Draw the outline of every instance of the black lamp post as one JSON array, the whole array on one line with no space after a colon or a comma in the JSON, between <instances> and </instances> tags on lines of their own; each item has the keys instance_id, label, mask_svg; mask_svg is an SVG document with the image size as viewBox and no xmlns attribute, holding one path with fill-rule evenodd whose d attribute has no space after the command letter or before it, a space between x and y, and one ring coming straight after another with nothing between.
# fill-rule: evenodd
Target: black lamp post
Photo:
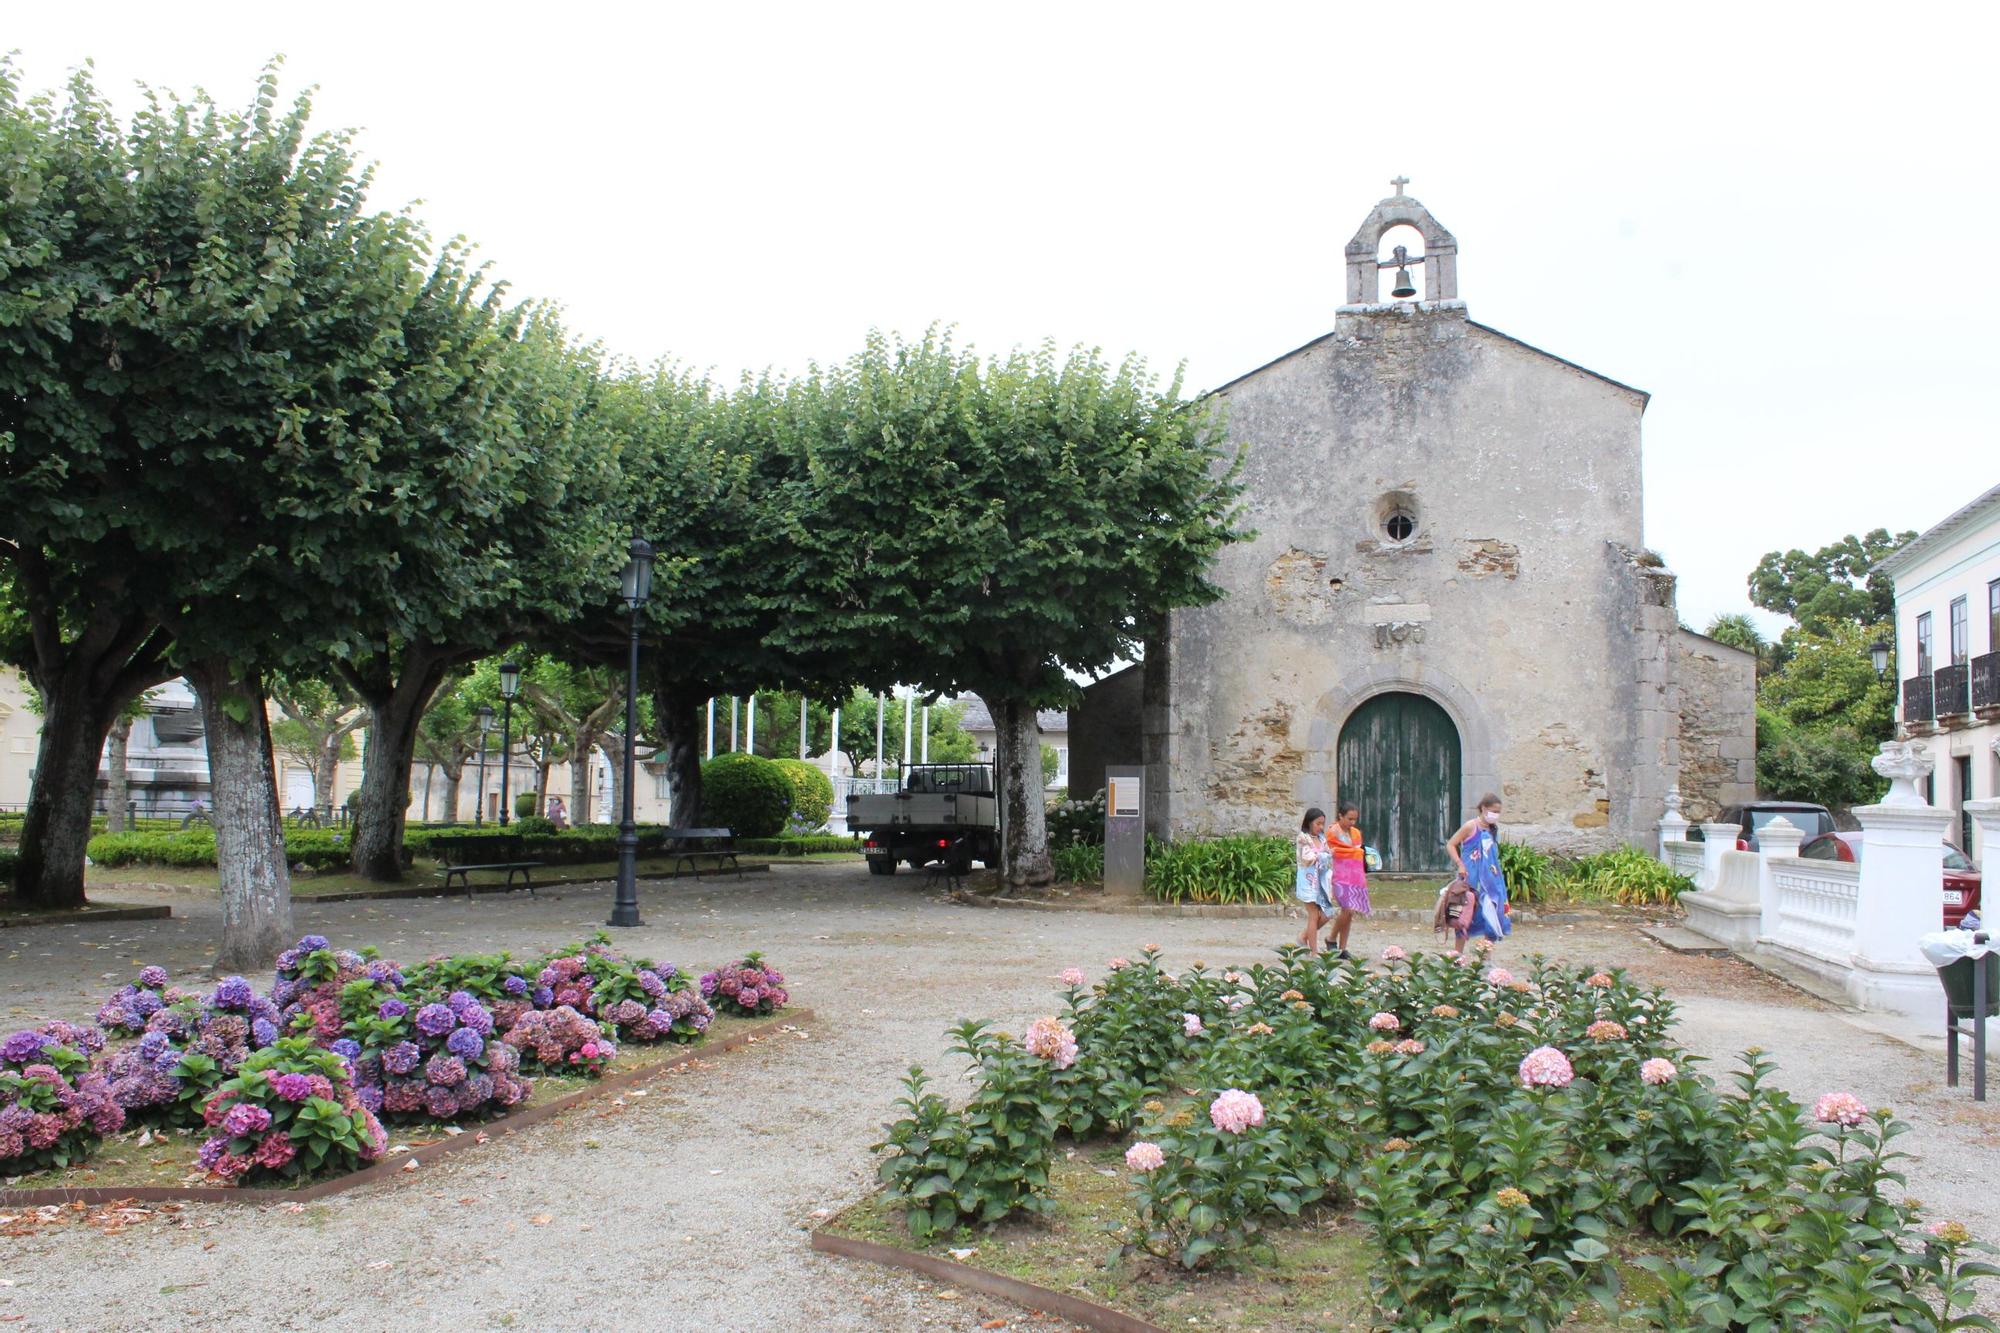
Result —
<instances>
[{"instance_id":1,"label":"black lamp post","mask_svg":"<svg viewBox=\"0 0 2000 1333\"><path fill-rule=\"evenodd\" d=\"M520 668L516 662L508 660L499 667L500 692L503 700L502 713L502 725L503 741L501 763L502 786L498 822L504 828L510 821L510 789L511 705L519 690Z\"/></svg>"},{"instance_id":2,"label":"black lamp post","mask_svg":"<svg viewBox=\"0 0 2000 1333\"><path fill-rule=\"evenodd\" d=\"M1877 640L1868 647L1872 665L1879 678L1886 675L1888 668L1891 649L1885 641Z\"/></svg>"},{"instance_id":3,"label":"black lamp post","mask_svg":"<svg viewBox=\"0 0 2000 1333\"><path fill-rule=\"evenodd\" d=\"M622 809L618 840L618 863L613 910L608 924L615 927L635 927L640 925L636 880L637 829L634 814L634 789L636 774L636 741L641 613L650 595L654 549L645 539L633 536L622 580L622 594L631 613L624 743Z\"/></svg>"},{"instance_id":4,"label":"black lamp post","mask_svg":"<svg viewBox=\"0 0 2000 1333\"><path fill-rule=\"evenodd\" d=\"M485 783L486 757L490 732L494 729L495 719L494 711L490 705L483 705L477 710L478 728L478 786L475 807L475 826L483 826L483 810L486 792Z\"/></svg>"}]
</instances>

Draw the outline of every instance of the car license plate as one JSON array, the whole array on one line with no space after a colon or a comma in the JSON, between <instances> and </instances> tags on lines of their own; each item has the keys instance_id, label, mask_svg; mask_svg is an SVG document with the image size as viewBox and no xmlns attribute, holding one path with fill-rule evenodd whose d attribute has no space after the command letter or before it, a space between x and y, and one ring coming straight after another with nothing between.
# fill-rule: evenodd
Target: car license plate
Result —
<instances>
[{"instance_id":1,"label":"car license plate","mask_svg":"<svg viewBox=\"0 0 2000 1333\"><path fill-rule=\"evenodd\" d=\"M1964 895L1962 891L1945 890L1944 897L1946 905L1955 907L1964 905Z\"/></svg>"}]
</instances>

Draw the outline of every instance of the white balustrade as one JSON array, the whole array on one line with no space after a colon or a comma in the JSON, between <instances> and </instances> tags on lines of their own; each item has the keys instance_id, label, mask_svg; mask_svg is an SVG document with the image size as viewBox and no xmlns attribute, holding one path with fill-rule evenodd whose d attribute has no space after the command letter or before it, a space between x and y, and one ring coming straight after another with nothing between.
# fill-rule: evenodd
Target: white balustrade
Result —
<instances>
[{"instance_id":1,"label":"white balustrade","mask_svg":"<svg viewBox=\"0 0 2000 1333\"><path fill-rule=\"evenodd\" d=\"M1781 953L1842 967L1850 965L1855 950L1861 868L1853 863L1766 856L1765 865L1772 915L1766 916L1764 943Z\"/></svg>"},{"instance_id":2,"label":"white balustrade","mask_svg":"<svg viewBox=\"0 0 2000 1333\"><path fill-rule=\"evenodd\" d=\"M1674 840L1663 843L1663 859L1670 868L1691 880L1697 879L1702 867L1703 855L1701 843L1683 840Z\"/></svg>"}]
</instances>

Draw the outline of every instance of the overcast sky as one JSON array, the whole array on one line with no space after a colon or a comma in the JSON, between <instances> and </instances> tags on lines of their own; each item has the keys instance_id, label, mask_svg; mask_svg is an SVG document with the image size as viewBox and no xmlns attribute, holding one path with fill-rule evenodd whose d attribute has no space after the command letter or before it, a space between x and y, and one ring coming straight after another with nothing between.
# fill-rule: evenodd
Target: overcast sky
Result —
<instances>
[{"instance_id":1,"label":"overcast sky","mask_svg":"<svg viewBox=\"0 0 2000 1333\"><path fill-rule=\"evenodd\" d=\"M139 81L245 104L263 60L284 53L287 90L315 83L321 124L359 127L383 206L415 200L437 235L467 234L520 294L559 299L576 329L642 361L666 355L724 374L844 356L873 326L913 334L940 320L989 352L1047 337L1143 354L1163 373L1185 360L1190 390L1215 386L1331 329L1343 293L1342 246L1397 173L1460 241L1460 291L1475 319L1654 394L1645 423L1646 538L1680 575L1683 619L1748 608L1744 577L1766 549L1817 546L1867 527L1923 528L2000 480L1990 398L1996 384L1996 171L1990 9L1942 4L1919 12L1831 6L947 4L463 5L14 4L2 33L31 89L59 84L85 58L123 106Z\"/></svg>"}]
</instances>

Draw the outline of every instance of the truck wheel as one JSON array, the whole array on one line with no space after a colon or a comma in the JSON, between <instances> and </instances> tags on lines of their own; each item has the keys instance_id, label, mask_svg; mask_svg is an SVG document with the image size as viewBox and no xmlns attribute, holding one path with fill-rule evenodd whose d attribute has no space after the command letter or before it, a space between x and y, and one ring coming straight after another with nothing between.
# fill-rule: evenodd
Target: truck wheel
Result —
<instances>
[{"instance_id":1,"label":"truck wheel","mask_svg":"<svg viewBox=\"0 0 2000 1333\"><path fill-rule=\"evenodd\" d=\"M895 859L885 857L872 857L867 860L870 872L876 875L891 875L895 873L897 866Z\"/></svg>"}]
</instances>

